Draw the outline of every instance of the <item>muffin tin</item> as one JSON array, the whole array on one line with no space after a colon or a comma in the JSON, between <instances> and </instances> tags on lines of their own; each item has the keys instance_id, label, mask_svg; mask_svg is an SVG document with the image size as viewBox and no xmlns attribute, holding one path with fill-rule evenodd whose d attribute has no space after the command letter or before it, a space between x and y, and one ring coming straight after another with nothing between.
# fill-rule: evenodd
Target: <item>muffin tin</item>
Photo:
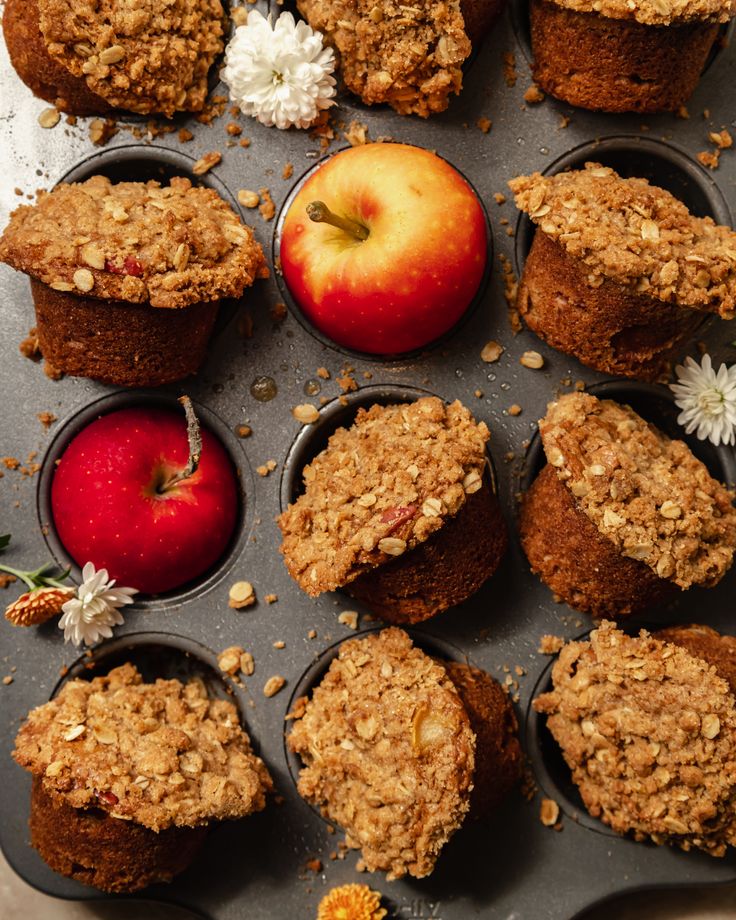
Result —
<instances>
[{"instance_id":1,"label":"muffin tin","mask_svg":"<svg viewBox=\"0 0 736 920\"><path fill-rule=\"evenodd\" d=\"M532 696L547 685L550 660L536 652L543 633L573 637L589 630L586 617L555 604L548 589L530 574L516 537L516 494L530 481L539 464L536 424L548 401L580 380L599 387L592 391L627 401L672 434L676 430L668 390L625 381L609 381L546 346L526 330L514 336L508 321L499 256L520 269L530 241L530 226L518 217L505 182L518 173L554 171L592 157L646 175L724 223L736 211L736 152L725 150L715 173L699 166L696 153L709 148L707 132L736 126L736 57L732 48L716 55L690 104L691 118L604 116L574 110L547 98L541 105L524 105L523 94L531 82L523 37L524 3L513 4L466 68L465 88L447 111L424 122L341 95L332 121L366 125L371 139L386 137L434 149L467 175L489 214L494 253L491 276L467 318L425 353L373 360L335 348L293 312L280 324L269 310L287 297L274 276L223 311L200 375L154 393L125 392L73 377L53 382L17 351L34 320L27 278L0 269L0 297L4 308L1 366L5 409L0 420L2 455L44 460L40 475L6 471L0 484L2 530L13 534L8 564L30 569L51 558L66 560L49 524L48 491L54 461L70 436L99 413L139 402L173 404L186 391L237 465L243 494L241 526L232 546L214 570L194 584L160 598L145 599L125 614L125 625L89 657L64 644L54 621L31 631L2 626L2 674L14 678L4 687L0 840L9 862L26 881L52 895L94 901L100 893L52 873L27 843L29 776L9 759L13 736L28 709L44 702L58 689L62 669L88 674L129 657L145 666L147 675L205 673L212 687L232 695L283 799L261 814L214 830L201 858L171 885L149 888L145 899L171 902L217 920L314 917L319 899L331 886L364 880L384 894L395 918L568 920L593 903L627 889L736 882L736 853L720 859L637 843L613 835L583 810L542 722L530 710ZM531 802L514 793L488 824L467 824L446 847L432 877L387 883L382 875L357 876L355 858L331 859L340 838L295 792L294 765L283 745L289 703L326 668L337 644L353 635L336 617L343 609L361 611L359 632L377 627L357 602L341 593L310 600L286 575L274 517L299 487L300 468L322 445L329 429L367 398L413 398L428 391L449 400L459 397L489 428L499 496L512 534L509 552L496 575L466 603L410 630L419 644L519 683L517 707L522 735L539 790ZM223 163L200 179L236 203L237 190L269 187L278 210L299 180L321 156L319 142L307 133L265 128L246 118L237 119L252 144L242 148L225 133L228 112L208 126L179 117L195 133L191 143L179 144L176 133L134 138L122 125L146 133L140 118L123 121L117 134L101 152L89 144L85 120L44 132L36 118L47 104L32 98L0 51L6 179L0 188L1 223L25 193L102 170L117 179L190 174L194 159L211 150L223 152ZM701 621L727 632L735 627L736 570L706 594L694 589L649 624ZM256 672L241 687L216 674L216 654L234 643L254 653ZM709 321L701 334L715 362L735 360L736 322ZM736 486L736 452L693 444L712 471ZM236 612L227 606L228 586L247 578L257 588L258 606ZM243 209L266 252L276 252L279 222ZM292 406L327 398L316 425L302 428L291 415ZM562 831L543 827L538 817L542 794L558 801ZM347 408L335 379L350 364L360 389L347 397ZM504 345L500 361L486 365L479 356L491 338ZM518 357L533 348L546 358L542 370L525 369ZM261 692L267 677L281 674L287 686L269 700ZM505 83L503 52L514 52L516 86ZM49 411L59 417L47 434L36 414ZM268 477L256 469L271 458L279 465ZM251 425L251 438L236 438L237 426ZM307 860L320 858L321 872L308 870ZM493 122L489 134L478 129L481 117ZM2 594L7 603L18 593L16 584ZM293 176L282 179L282 166L293 163ZM315 373L323 365L332 373L325 381ZM504 193L509 200L498 206L493 193Z\"/></svg>"}]
</instances>

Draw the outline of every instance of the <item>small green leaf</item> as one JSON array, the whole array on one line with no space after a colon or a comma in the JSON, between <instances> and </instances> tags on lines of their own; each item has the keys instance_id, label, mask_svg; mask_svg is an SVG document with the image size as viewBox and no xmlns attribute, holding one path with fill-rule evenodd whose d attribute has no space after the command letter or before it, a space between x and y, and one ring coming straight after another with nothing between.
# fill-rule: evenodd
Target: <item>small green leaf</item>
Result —
<instances>
[{"instance_id":1,"label":"small green leaf","mask_svg":"<svg viewBox=\"0 0 736 920\"><path fill-rule=\"evenodd\" d=\"M0 536L0 551L6 549L10 542L11 538L11 534L4 534Z\"/></svg>"}]
</instances>

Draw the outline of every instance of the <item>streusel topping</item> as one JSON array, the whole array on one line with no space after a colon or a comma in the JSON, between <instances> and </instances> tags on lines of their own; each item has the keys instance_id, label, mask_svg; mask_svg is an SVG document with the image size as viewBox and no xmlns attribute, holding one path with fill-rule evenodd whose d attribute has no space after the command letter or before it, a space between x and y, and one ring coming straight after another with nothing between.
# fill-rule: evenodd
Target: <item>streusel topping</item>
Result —
<instances>
[{"instance_id":1,"label":"streusel topping","mask_svg":"<svg viewBox=\"0 0 736 920\"><path fill-rule=\"evenodd\" d=\"M516 178L509 183L517 204L547 236L558 242L571 255L581 260L589 271L588 282L596 287L607 277L656 299L708 312L716 312L726 319L732 319L736 311L736 230L715 224L712 219L692 216L684 204L668 192L640 178L621 178L612 168L586 162L585 169L544 176L539 173Z\"/></svg>"},{"instance_id":2,"label":"streusel topping","mask_svg":"<svg viewBox=\"0 0 736 920\"><path fill-rule=\"evenodd\" d=\"M715 479L682 441L672 440L648 423L627 406L582 393L570 393L549 405L546 417L540 421L540 431L547 459L576 498L577 505L607 538L617 546L623 555L645 562L659 577L670 579L684 590L695 584L709 587L717 583L731 566L736 546L736 513L730 492Z\"/></svg>"},{"instance_id":3,"label":"streusel topping","mask_svg":"<svg viewBox=\"0 0 736 920\"><path fill-rule=\"evenodd\" d=\"M102 808L112 816L127 819L156 831L172 826L197 826L216 819L239 818L263 809L273 783L263 762L252 753L249 738L241 727L235 706L230 701L209 699L202 681L157 680L154 684L145 684L133 664L126 664L90 681L75 679L65 684L56 698L32 711L16 737L15 761L41 779L47 791L61 795L72 808Z\"/></svg>"},{"instance_id":4,"label":"streusel topping","mask_svg":"<svg viewBox=\"0 0 736 920\"><path fill-rule=\"evenodd\" d=\"M342 78L349 89L368 104L387 103L402 114L417 114L424 117L447 108L450 95L460 91L462 84L462 65L472 50L458 3L453 0L419 0L405 4L397 0L356 0L348 4L335 0L298 0L299 10L312 27L321 31L338 54Z\"/></svg>"},{"instance_id":5,"label":"streusel topping","mask_svg":"<svg viewBox=\"0 0 736 920\"><path fill-rule=\"evenodd\" d=\"M644 630L633 639L606 621L590 634L590 641L567 643L552 670L553 690L535 699L534 709L548 715L547 726L560 746L589 812L620 833L632 832L638 840L650 838L656 843L672 842L687 850L696 847L718 857L724 854L727 844L736 845L736 704L726 681L709 665L680 647L654 639Z\"/></svg>"},{"instance_id":6,"label":"streusel topping","mask_svg":"<svg viewBox=\"0 0 736 920\"><path fill-rule=\"evenodd\" d=\"M298 783L299 794L320 806L326 816L345 829L347 845L362 850L360 868L387 871L389 880L409 874L417 878L429 875L443 846L459 826L468 810L474 765L475 739L465 710L443 667L414 646L409 636L397 627L364 638L345 641L288 737L288 744L305 762Z\"/></svg>"},{"instance_id":7,"label":"streusel topping","mask_svg":"<svg viewBox=\"0 0 736 920\"><path fill-rule=\"evenodd\" d=\"M113 106L144 114L159 113L170 116L179 111L201 111L206 101L208 72L223 48L225 14L220 0L200 0L196 4L183 0L139 0L123 3L112 0L38 0L40 29L51 57L77 76L85 79L89 89Z\"/></svg>"},{"instance_id":8,"label":"streusel topping","mask_svg":"<svg viewBox=\"0 0 736 920\"><path fill-rule=\"evenodd\" d=\"M154 181L112 184L105 176L95 176L80 184L61 184L49 192L40 192L36 204L17 207L0 241L0 259L58 290L135 303L149 302L153 307L174 308L239 296L258 277L268 276L263 253L253 234L213 189L193 186L187 178L175 177L167 187Z\"/></svg>"},{"instance_id":9,"label":"streusel topping","mask_svg":"<svg viewBox=\"0 0 736 920\"><path fill-rule=\"evenodd\" d=\"M413 403L360 409L351 429L339 428L330 438L327 447L303 470L305 492L277 519L283 536L281 551L290 574L308 594L314 596L349 583L364 571L397 557L427 539L462 508L467 495L482 488L488 430L484 422L476 423L470 412L457 401L447 406L437 397L423 397Z\"/></svg>"},{"instance_id":10,"label":"streusel topping","mask_svg":"<svg viewBox=\"0 0 736 920\"><path fill-rule=\"evenodd\" d=\"M736 14L736 7L733 0L552 0L555 4L563 8L583 13L595 13L608 18L634 20L645 25L661 26L676 25L693 22L714 22L725 23Z\"/></svg>"}]
</instances>

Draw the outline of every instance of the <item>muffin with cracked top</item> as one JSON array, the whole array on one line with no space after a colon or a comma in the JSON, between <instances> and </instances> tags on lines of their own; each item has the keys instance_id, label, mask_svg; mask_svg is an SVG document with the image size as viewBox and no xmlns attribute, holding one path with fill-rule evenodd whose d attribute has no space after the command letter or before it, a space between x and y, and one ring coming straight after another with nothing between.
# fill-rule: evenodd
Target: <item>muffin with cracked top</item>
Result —
<instances>
[{"instance_id":1,"label":"muffin with cracked top","mask_svg":"<svg viewBox=\"0 0 736 920\"><path fill-rule=\"evenodd\" d=\"M134 892L155 882L168 881L190 864L203 845L210 825L221 820L241 818L263 809L273 783L263 762L252 753L249 737L241 727L237 710L230 701L209 699L202 681L160 680L145 684L133 664L126 664L90 681L69 680L54 699L31 711L16 738L14 759L34 776L31 804L31 842L46 862L59 873L108 892Z\"/></svg>"},{"instance_id":2,"label":"muffin with cracked top","mask_svg":"<svg viewBox=\"0 0 736 920\"><path fill-rule=\"evenodd\" d=\"M41 353L54 371L124 386L155 386L181 379L196 372L203 360L222 299L239 297L256 279L268 276L263 253L250 228L243 224L229 205L211 188L193 186L187 178L175 177L165 187L155 181L113 183L105 176L95 176L79 184L60 184L51 191L39 193L36 203L16 208L0 240L0 260L30 276Z\"/></svg>"},{"instance_id":3,"label":"muffin with cracked top","mask_svg":"<svg viewBox=\"0 0 736 920\"><path fill-rule=\"evenodd\" d=\"M359 409L353 426L339 429L330 437L327 447L303 469L304 490L278 519L283 538L281 549L289 573L311 597L340 588L366 602L381 618L394 623L416 623L458 604L476 592L497 569L507 546L506 528L497 499L485 471L488 428L457 401L447 406L438 397L423 397L411 403Z\"/></svg>"},{"instance_id":4,"label":"muffin with cracked top","mask_svg":"<svg viewBox=\"0 0 736 920\"><path fill-rule=\"evenodd\" d=\"M527 325L549 345L598 370L637 379L657 380L709 315L731 320L736 313L736 232L729 227L716 225L712 219L695 217L684 204L667 191L639 178L623 178L609 167L587 162L584 169L546 176L536 173L509 182L518 208L528 214L536 229L519 284L517 306Z\"/></svg>"},{"instance_id":5,"label":"muffin with cracked top","mask_svg":"<svg viewBox=\"0 0 736 920\"><path fill-rule=\"evenodd\" d=\"M596 617L622 617L646 611L664 603L693 586L712 587L731 569L736 545L736 513L730 492L716 480L682 441L672 440L626 406L585 393L571 393L550 404L545 418L540 421L540 434L547 462L523 498L520 513L520 539L532 569L567 604Z\"/></svg>"},{"instance_id":6,"label":"muffin with cracked top","mask_svg":"<svg viewBox=\"0 0 736 920\"><path fill-rule=\"evenodd\" d=\"M208 73L218 55L222 52L226 18L221 0L204 0L194 5L183 0L143 0L131 5L102 0L6 0L3 18L3 30L10 58L17 73L34 94L54 104L61 111L76 115L113 114L118 108L145 115L160 114L170 117L177 112L200 112L204 107L208 91Z\"/></svg>"}]
</instances>

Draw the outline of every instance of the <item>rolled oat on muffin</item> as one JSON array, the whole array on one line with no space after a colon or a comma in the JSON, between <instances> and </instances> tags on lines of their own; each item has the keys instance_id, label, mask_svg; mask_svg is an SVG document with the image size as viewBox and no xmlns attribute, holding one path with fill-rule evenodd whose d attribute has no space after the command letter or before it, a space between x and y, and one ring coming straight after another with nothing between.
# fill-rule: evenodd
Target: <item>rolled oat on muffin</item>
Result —
<instances>
[{"instance_id":1,"label":"rolled oat on muffin","mask_svg":"<svg viewBox=\"0 0 736 920\"><path fill-rule=\"evenodd\" d=\"M194 374L201 364L222 299L239 297L256 279L267 275L263 253L252 232L213 189L193 186L187 178L176 177L165 187L154 181L113 183L105 176L95 176L80 184L60 184L49 192L40 192L36 204L17 207L0 240L0 260L29 275L36 308L38 338L42 355L56 371L124 386L155 386Z\"/></svg>"},{"instance_id":2,"label":"rolled oat on muffin","mask_svg":"<svg viewBox=\"0 0 736 920\"><path fill-rule=\"evenodd\" d=\"M548 462L523 498L520 515L520 539L532 569L564 602L595 617L618 617L643 612L694 586L711 587L720 581L732 565L736 543L736 513L730 492L712 477L683 441L670 439L627 406L584 393L570 393L549 405L546 417L540 421L540 435Z\"/></svg>"},{"instance_id":3,"label":"rolled oat on muffin","mask_svg":"<svg viewBox=\"0 0 736 920\"><path fill-rule=\"evenodd\" d=\"M53 700L31 711L17 735L13 757L34 776L31 815L31 841L45 861L56 871L106 891L131 892L157 881L167 881L188 866L204 842L207 827L217 821L241 818L263 809L273 784L264 763L252 753L249 737L241 727L236 707L230 701L209 699L202 681L161 680L145 684L133 664L126 664L90 681L77 679L67 682Z\"/></svg>"},{"instance_id":4,"label":"rolled oat on muffin","mask_svg":"<svg viewBox=\"0 0 736 920\"><path fill-rule=\"evenodd\" d=\"M387 871L389 880L408 874L420 878L430 874L441 851L472 808L477 816L487 815L513 787L519 778L521 759L515 716L506 695L492 678L469 666L435 660L413 645L407 633L394 627L342 643L339 653L301 711L288 738L288 745L305 763L298 780L298 792L344 829L348 846L361 850L359 868Z\"/></svg>"},{"instance_id":5,"label":"rolled oat on muffin","mask_svg":"<svg viewBox=\"0 0 736 920\"><path fill-rule=\"evenodd\" d=\"M446 0L419 0L409 5L390 0L359 0L349 5L342 0L298 0L299 11L312 27L324 33L327 41L336 50L341 76L347 87L367 104L387 103L401 114L417 114L423 117L447 109L451 95L459 93L462 86L463 64L503 10L504 0L463 0L459 3Z\"/></svg>"},{"instance_id":6,"label":"rolled oat on muffin","mask_svg":"<svg viewBox=\"0 0 736 920\"><path fill-rule=\"evenodd\" d=\"M220 0L203 0L194 6L184 0L143 0L135 4L117 4L110 0L7 0L3 17L3 30L11 61L20 78L38 96L54 104L59 110L76 115L109 114L118 108L145 115L159 113L170 117L179 111L196 112L203 110L208 92L208 73L223 48L226 15Z\"/></svg>"},{"instance_id":7,"label":"rolled oat on muffin","mask_svg":"<svg viewBox=\"0 0 736 920\"><path fill-rule=\"evenodd\" d=\"M659 378L683 344L691 340L704 318L715 313L724 319L734 318L736 307L736 230L692 215L684 204L670 193L639 178L623 178L611 168L588 162L583 169L546 176L536 173L509 182L518 208L527 213L537 228L520 283L517 305L529 328L555 348L600 371L647 380Z\"/></svg>"},{"instance_id":8,"label":"rolled oat on muffin","mask_svg":"<svg viewBox=\"0 0 736 920\"><path fill-rule=\"evenodd\" d=\"M330 438L327 446L303 471L304 491L278 519L283 538L281 549L288 571L304 591L313 596L342 587L363 600L385 620L400 623L418 622L461 602L474 593L496 570L507 546L506 529L497 499L487 478L485 446L490 434L484 422L477 422L457 400L447 407L438 397L423 397L412 403L361 408L351 428L339 428Z\"/></svg>"},{"instance_id":9,"label":"rolled oat on muffin","mask_svg":"<svg viewBox=\"0 0 736 920\"><path fill-rule=\"evenodd\" d=\"M560 747L588 811L621 834L631 833L635 839L674 844L685 850L696 848L714 856L723 856L728 845L736 845L736 705L729 684L711 665L684 649L651 636L643 629L637 637L630 637L605 620L587 641L571 641L564 646L552 670L553 689L534 700L534 708L547 716L547 726Z\"/></svg>"},{"instance_id":10,"label":"rolled oat on muffin","mask_svg":"<svg viewBox=\"0 0 736 920\"><path fill-rule=\"evenodd\" d=\"M683 647L692 655L703 660L716 669L717 673L728 682L732 692L736 695L736 636L721 634L711 627L700 624L691 624L665 628L654 633L654 638Z\"/></svg>"},{"instance_id":11,"label":"rolled oat on muffin","mask_svg":"<svg viewBox=\"0 0 736 920\"><path fill-rule=\"evenodd\" d=\"M730 0L571 0L532 0L530 10L534 79L544 91L575 106L597 111L646 113L677 110L686 103L695 88L722 26L736 14L736 5Z\"/></svg>"}]
</instances>

